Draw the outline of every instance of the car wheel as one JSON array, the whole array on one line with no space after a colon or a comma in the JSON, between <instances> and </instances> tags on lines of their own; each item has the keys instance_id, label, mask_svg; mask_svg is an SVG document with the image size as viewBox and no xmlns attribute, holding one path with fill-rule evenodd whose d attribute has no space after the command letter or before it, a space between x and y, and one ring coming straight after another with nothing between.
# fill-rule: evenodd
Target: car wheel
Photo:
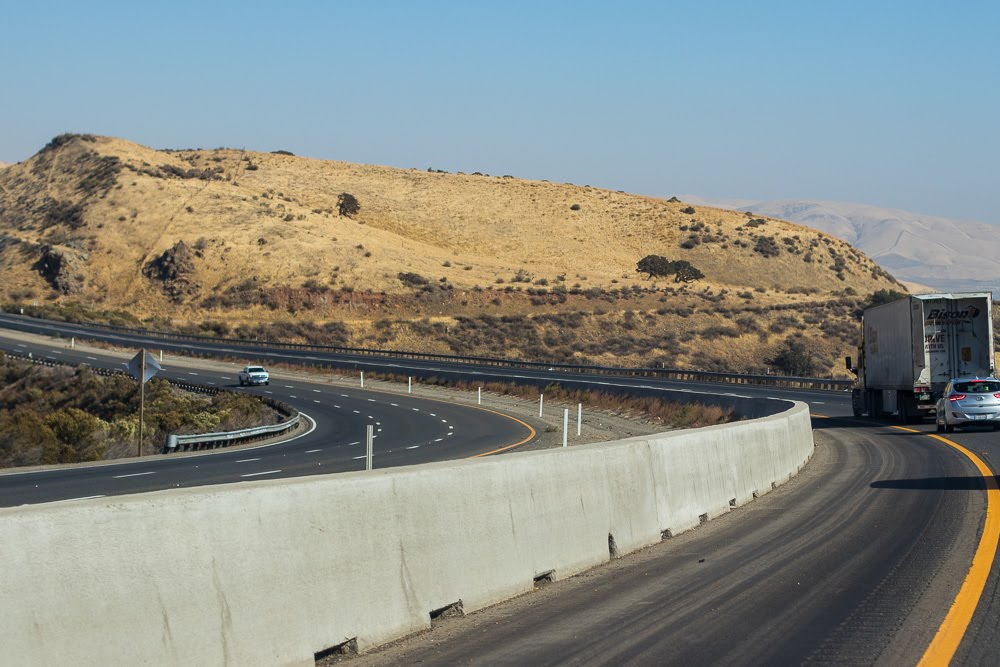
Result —
<instances>
[{"instance_id":1,"label":"car wheel","mask_svg":"<svg viewBox=\"0 0 1000 667\"><path fill-rule=\"evenodd\" d=\"M936 432L940 433L944 431L944 427L940 422L936 422Z\"/></svg>"},{"instance_id":2,"label":"car wheel","mask_svg":"<svg viewBox=\"0 0 1000 667\"><path fill-rule=\"evenodd\" d=\"M944 428L946 433L953 433L955 429L956 428L952 425L951 425L946 422Z\"/></svg>"}]
</instances>

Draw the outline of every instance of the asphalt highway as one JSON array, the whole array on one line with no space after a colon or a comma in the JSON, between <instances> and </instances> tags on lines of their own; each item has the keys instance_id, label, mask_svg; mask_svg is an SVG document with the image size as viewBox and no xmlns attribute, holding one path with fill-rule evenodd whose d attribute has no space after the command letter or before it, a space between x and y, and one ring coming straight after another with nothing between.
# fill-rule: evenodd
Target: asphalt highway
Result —
<instances>
[{"instance_id":1,"label":"asphalt highway","mask_svg":"<svg viewBox=\"0 0 1000 667\"><path fill-rule=\"evenodd\" d=\"M1000 433L967 430L939 438L930 424L903 427L884 421L853 419L848 393L609 377L587 378L561 373L468 367L457 369L431 362L351 359L355 367L401 373L435 371L469 378L522 377L568 385L578 381L639 391L676 390L717 395L804 400L812 406L817 447L814 458L795 479L775 491L704 526L579 576L556 582L521 598L439 625L429 633L357 659L356 664L796 664L914 664L924 658L931 664L994 664L1000 645L1000 571L993 557L998 535L986 512L1000 457ZM84 478L48 483L46 471L0 476L0 505L44 501L31 496L33 486L55 488L65 498L254 479L360 469L364 426L373 422L383 429L376 444L376 465L398 465L481 453L524 436L509 419L489 413L446 412L441 403L414 403L295 380L263 388L315 418L316 430L281 446L77 469ZM315 353L261 349L251 360L335 363ZM235 375L169 367L167 371L202 382L235 383ZM114 340L118 345L194 352L184 341L143 341ZM79 329L46 323L25 323L15 318L14 327L37 326L67 338ZM65 340L38 352L59 359L69 354ZM214 353L247 359L248 350L218 348ZM936 651L945 636L954 640L954 653ZM138 481L142 488L118 489L122 479ZM977 471L969 455L983 460L985 472Z\"/></svg>"},{"instance_id":2,"label":"asphalt highway","mask_svg":"<svg viewBox=\"0 0 1000 667\"><path fill-rule=\"evenodd\" d=\"M932 426L900 428L867 420L817 418L814 422L817 446L814 458L795 479L775 491L701 527L578 576L556 582L514 600L459 618L442 621L430 631L353 660L354 667L397 664L452 665L593 665L918 664L939 630L969 571L981 533L986 505L983 481L966 457L927 435ZM1000 603L995 563L971 623L960 642L953 664L996 665ZM992 432L958 434L955 439L977 447L997 448ZM931 658L927 664L947 664L947 660Z\"/></svg>"},{"instance_id":3,"label":"asphalt highway","mask_svg":"<svg viewBox=\"0 0 1000 667\"><path fill-rule=\"evenodd\" d=\"M283 379L279 372L268 386L239 388L235 363L229 372L169 363L168 359L160 376L247 392L268 395L292 405L310 418L289 441L279 444L145 458L80 466L60 466L42 470L0 472L0 506L8 506L144 492L164 489L363 470L367 424L373 424L375 431L373 466L377 468L417 464L472 456L530 439L535 433L527 424L494 412L421 398L339 387L323 382ZM31 341L0 334L0 349L46 361L123 369L122 358L91 350L86 352L70 348L67 340Z\"/></svg>"}]
</instances>

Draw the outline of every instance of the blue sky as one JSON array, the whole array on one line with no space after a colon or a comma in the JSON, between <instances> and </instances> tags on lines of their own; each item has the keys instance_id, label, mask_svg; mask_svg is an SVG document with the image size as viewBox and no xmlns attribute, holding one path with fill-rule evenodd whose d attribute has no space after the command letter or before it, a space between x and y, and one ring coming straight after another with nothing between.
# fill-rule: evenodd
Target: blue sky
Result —
<instances>
[{"instance_id":1,"label":"blue sky","mask_svg":"<svg viewBox=\"0 0 1000 667\"><path fill-rule=\"evenodd\" d=\"M1000 223L1000 44L1000 2L963 2L524 2L68 2L0 0L0 161L22 161L62 131L114 135L157 148L218 147L292 151L299 155L396 166L504 174L666 196L685 192L709 197L825 199L862 202L925 213Z\"/></svg>"}]
</instances>

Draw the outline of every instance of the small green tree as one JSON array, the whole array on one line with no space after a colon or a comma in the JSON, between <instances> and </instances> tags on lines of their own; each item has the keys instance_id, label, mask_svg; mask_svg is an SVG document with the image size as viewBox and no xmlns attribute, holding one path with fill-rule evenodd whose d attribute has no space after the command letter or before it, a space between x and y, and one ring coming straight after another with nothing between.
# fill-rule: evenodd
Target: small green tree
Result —
<instances>
[{"instance_id":1,"label":"small green tree","mask_svg":"<svg viewBox=\"0 0 1000 667\"><path fill-rule=\"evenodd\" d=\"M656 255L648 255L637 262L637 272L646 273L650 279L659 276L666 276L673 273L673 263L662 256Z\"/></svg>"},{"instance_id":2,"label":"small green tree","mask_svg":"<svg viewBox=\"0 0 1000 667\"><path fill-rule=\"evenodd\" d=\"M699 279L704 278L704 273L695 267L689 262L685 260L680 260L674 263L675 282L689 283Z\"/></svg>"},{"instance_id":3,"label":"small green tree","mask_svg":"<svg viewBox=\"0 0 1000 667\"><path fill-rule=\"evenodd\" d=\"M869 308L898 300L908 295L894 290L881 289L872 293L863 308Z\"/></svg>"},{"instance_id":4,"label":"small green tree","mask_svg":"<svg viewBox=\"0 0 1000 667\"><path fill-rule=\"evenodd\" d=\"M787 339L772 362L784 372L792 376L809 377L815 372L815 364L811 355L802 342L794 339Z\"/></svg>"},{"instance_id":5,"label":"small green tree","mask_svg":"<svg viewBox=\"0 0 1000 667\"><path fill-rule=\"evenodd\" d=\"M351 218L360 211L360 203L354 195L345 192L338 195L338 207L339 215Z\"/></svg>"}]
</instances>

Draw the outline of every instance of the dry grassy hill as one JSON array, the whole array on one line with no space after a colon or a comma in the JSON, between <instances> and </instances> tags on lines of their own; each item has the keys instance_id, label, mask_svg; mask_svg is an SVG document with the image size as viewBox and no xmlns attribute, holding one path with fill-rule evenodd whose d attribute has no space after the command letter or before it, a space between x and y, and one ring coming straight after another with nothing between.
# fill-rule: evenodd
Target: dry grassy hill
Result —
<instances>
[{"instance_id":1,"label":"dry grassy hill","mask_svg":"<svg viewBox=\"0 0 1000 667\"><path fill-rule=\"evenodd\" d=\"M600 363L648 363L752 370L773 364L794 334L809 333L802 341L821 371L829 370L854 340L852 314L861 299L878 289L902 289L893 279L848 243L785 221L588 187L496 176L408 170L228 149L159 151L104 136L62 135L25 162L0 170L0 299L127 312L156 326L197 327L246 335L273 335L361 345ZM638 260L652 254L689 262L705 276L686 284L668 276L653 280L635 270Z\"/></svg>"}]
</instances>

